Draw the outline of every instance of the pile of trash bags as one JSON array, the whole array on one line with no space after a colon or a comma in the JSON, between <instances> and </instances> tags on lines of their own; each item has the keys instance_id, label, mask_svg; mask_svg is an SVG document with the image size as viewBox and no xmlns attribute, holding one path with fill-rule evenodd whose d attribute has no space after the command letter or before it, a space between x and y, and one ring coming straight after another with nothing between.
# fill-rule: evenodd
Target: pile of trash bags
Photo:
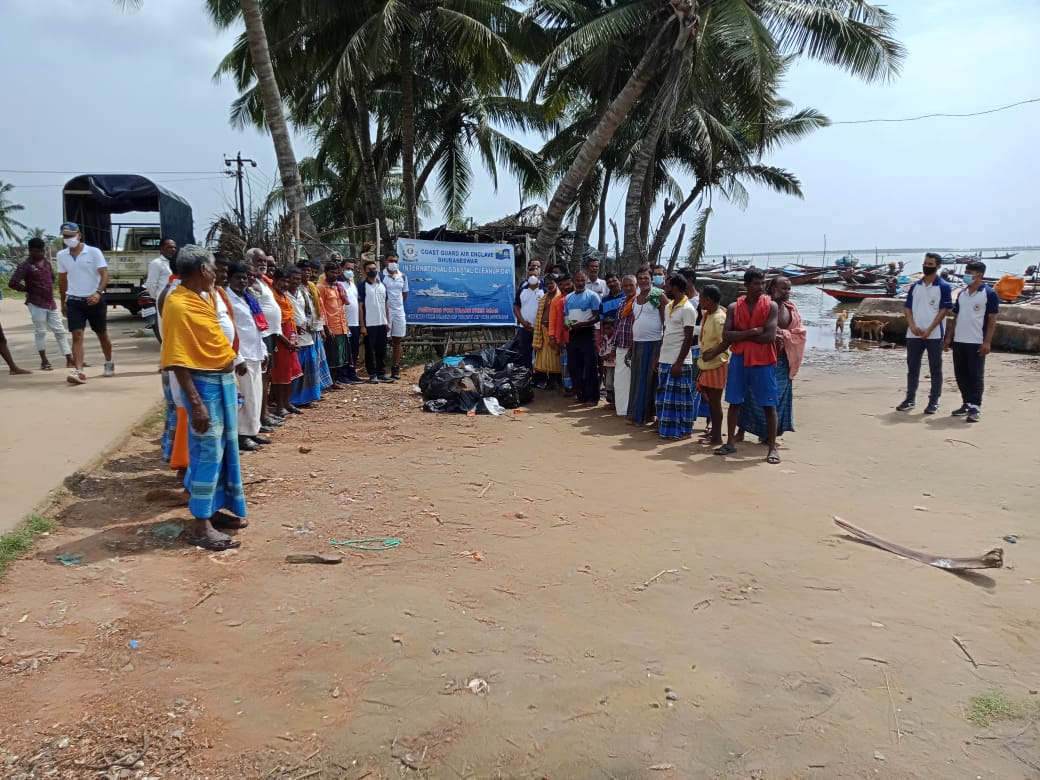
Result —
<instances>
[{"instance_id":1,"label":"pile of trash bags","mask_svg":"<svg viewBox=\"0 0 1040 780\"><path fill-rule=\"evenodd\" d=\"M534 398L533 377L531 370L513 362L520 356L514 341L502 346L474 351L460 357L449 357L428 365L418 382L424 401L424 412L455 413L501 414L504 409L516 409Z\"/></svg>"}]
</instances>

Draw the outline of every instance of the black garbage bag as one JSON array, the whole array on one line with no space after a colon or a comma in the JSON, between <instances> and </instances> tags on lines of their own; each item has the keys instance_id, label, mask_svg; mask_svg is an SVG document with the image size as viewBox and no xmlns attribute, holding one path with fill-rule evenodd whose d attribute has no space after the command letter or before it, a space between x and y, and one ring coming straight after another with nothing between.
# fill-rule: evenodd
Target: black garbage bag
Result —
<instances>
[{"instance_id":1,"label":"black garbage bag","mask_svg":"<svg viewBox=\"0 0 1040 780\"><path fill-rule=\"evenodd\" d=\"M430 377L423 395L425 401L445 400L449 402L448 407L430 411L456 411L467 412L475 410L485 393L485 382L480 372L475 372L465 366L454 367L442 365Z\"/></svg>"},{"instance_id":2,"label":"black garbage bag","mask_svg":"<svg viewBox=\"0 0 1040 780\"><path fill-rule=\"evenodd\" d=\"M418 382L418 385L422 393L425 394L438 370L444 366L444 360L439 360L433 363L427 364L425 369Z\"/></svg>"},{"instance_id":3,"label":"black garbage bag","mask_svg":"<svg viewBox=\"0 0 1040 780\"><path fill-rule=\"evenodd\" d=\"M439 413L452 412L457 411L457 408L453 408L453 402L446 399L435 399L424 402L423 409L426 412Z\"/></svg>"},{"instance_id":4,"label":"black garbage bag","mask_svg":"<svg viewBox=\"0 0 1040 780\"><path fill-rule=\"evenodd\" d=\"M504 408L515 409L531 401L534 397L533 376L530 370L522 366L510 365L505 369L494 374L492 380L493 394Z\"/></svg>"},{"instance_id":5,"label":"black garbage bag","mask_svg":"<svg viewBox=\"0 0 1040 780\"><path fill-rule=\"evenodd\" d=\"M486 348L472 351L463 356L463 363L478 369L487 368L497 371L503 370L511 363L517 362L520 357L520 351L517 339L515 336L512 340L496 348Z\"/></svg>"}]
</instances>

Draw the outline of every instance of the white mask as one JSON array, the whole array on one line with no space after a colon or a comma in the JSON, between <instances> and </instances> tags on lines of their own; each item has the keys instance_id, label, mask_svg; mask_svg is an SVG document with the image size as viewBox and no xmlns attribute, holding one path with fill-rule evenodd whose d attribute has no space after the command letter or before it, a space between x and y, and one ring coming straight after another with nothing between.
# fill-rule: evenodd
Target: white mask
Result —
<instances>
[{"instance_id":1,"label":"white mask","mask_svg":"<svg viewBox=\"0 0 1040 780\"><path fill-rule=\"evenodd\" d=\"M79 245L79 239L76 237L72 237L63 239L64 245L69 248L74 248Z\"/></svg>"},{"instance_id":2,"label":"white mask","mask_svg":"<svg viewBox=\"0 0 1040 780\"><path fill-rule=\"evenodd\" d=\"M398 264L392 262L387 264L387 270L392 273L396 273L398 270Z\"/></svg>"},{"instance_id":3,"label":"white mask","mask_svg":"<svg viewBox=\"0 0 1040 780\"><path fill-rule=\"evenodd\" d=\"M536 286L537 285L539 280L537 276L533 275L528 277L528 284L532 286Z\"/></svg>"}]
</instances>

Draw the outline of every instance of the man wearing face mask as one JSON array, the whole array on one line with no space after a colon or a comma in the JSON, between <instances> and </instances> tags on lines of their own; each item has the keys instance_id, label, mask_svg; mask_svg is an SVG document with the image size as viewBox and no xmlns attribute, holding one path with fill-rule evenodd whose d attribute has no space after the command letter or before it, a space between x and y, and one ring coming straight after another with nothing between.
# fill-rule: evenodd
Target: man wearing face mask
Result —
<instances>
[{"instance_id":1,"label":"man wearing face mask","mask_svg":"<svg viewBox=\"0 0 1040 780\"><path fill-rule=\"evenodd\" d=\"M952 416L964 416L969 423L976 423L980 421L984 381L985 357L991 352L991 342L995 329L999 306L999 297L993 289L982 282L987 267L983 262L976 260L966 264L963 279L966 288L960 292L953 310L954 315L945 338L944 350L952 349L955 377L962 399L962 406L952 412Z\"/></svg>"},{"instance_id":2,"label":"man wearing face mask","mask_svg":"<svg viewBox=\"0 0 1040 780\"><path fill-rule=\"evenodd\" d=\"M364 265L366 279L359 289L360 321L360 332L364 340L366 368L370 383L389 382L394 380L385 375L385 359L390 318L387 288L380 282L376 262L368 259Z\"/></svg>"},{"instance_id":3,"label":"man wearing face mask","mask_svg":"<svg viewBox=\"0 0 1040 780\"><path fill-rule=\"evenodd\" d=\"M70 372L66 380L71 384L84 384L87 378L84 372L84 332L88 324L96 335L104 354L104 377L114 377L114 364L112 358L112 344L107 331L107 306L103 296L108 283L107 262L99 249L83 243L79 226L71 221L61 224L61 234L66 247L57 254L57 266L59 274L59 288L62 314L68 318L68 326L72 336L72 348L75 367Z\"/></svg>"},{"instance_id":4,"label":"man wearing face mask","mask_svg":"<svg viewBox=\"0 0 1040 780\"><path fill-rule=\"evenodd\" d=\"M897 411L909 411L915 408L915 398L918 387L922 357L927 351L930 376L930 392L925 414L935 414L938 410L938 403L942 390L942 354L945 331L943 323L953 307L951 286L938 277L942 257L933 251L925 254L922 270L923 278L912 285L907 295L905 309L908 327L906 336L907 386L905 400L896 407Z\"/></svg>"},{"instance_id":5,"label":"man wearing face mask","mask_svg":"<svg viewBox=\"0 0 1040 780\"><path fill-rule=\"evenodd\" d=\"M348 384L356 384L362 382L357 375L357 362L359 353L360 337L360 312L358 288L355 279L355 261L349 258L343 261L342 266L340 284L347 297L347 303L344 308L346 317L348 333L348 362L344 369L344 382Z\"/></svg>"},{"instance_id":6,"label":"man wearing face mask","mask_svg":"<svg viewBox=\"0 0 1040 780\"><path fill-rule=\"evenodd\" d=\"M546 294L539 286L540 281L537 275L532 273L527 279L527 284L518 291L517 302L513 308L518 323L517 340L520 351L520 363L525 367L531 369L533 362L533 341L535 322L540 300Z\"/></svg>"},{"instance_id":7,"label":"man wearing face mask","mask_svg":"<svg viewBox=\"0 0 1040 780\"><path fill-rule=\"evenodd\" d=\"M665 288L666 278L666 268L662 265L656 265L652 267L652 283L655 288L663 290Z\"/></svg>"},{"instance_id":8,"label":"man wearing face mask","mask_svg":"<svg viewBox=\"0 0 1040 780\"><path fill-rule=\"evenodd\" d=\"M391 340L393 353L392 358L391 378L395 380L400 379L400 364L402 353L402 343L406 333L406 326L405 304L409 290L407 276L399 270L398 255L394 252L389 252L386 257L387 262L381 278L382 283L386 290L387 295L389 318L389 336Z\"/></svg>"}]
</instances>

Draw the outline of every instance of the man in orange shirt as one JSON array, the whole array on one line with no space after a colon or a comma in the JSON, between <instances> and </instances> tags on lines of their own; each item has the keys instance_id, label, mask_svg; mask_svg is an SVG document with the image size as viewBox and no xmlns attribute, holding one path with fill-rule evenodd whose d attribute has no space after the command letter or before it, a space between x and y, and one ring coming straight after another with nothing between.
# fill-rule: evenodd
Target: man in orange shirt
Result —
<instances>
[{"instance_id":1,"label":"man in orange shirt","mask_svg":"<svg viewBox=\"0 0 1040 780\"><path fill-rule=\"evenodd\" d=\"M341 271L339 263L328 263L324 268L324 276L318 285L319 296L325 313L325 348L331 376L336 384L342 380L345 367L349 361L349 332L344 308L347 304L347 295L339 283Z\"/></svg>"}]
</instances>

